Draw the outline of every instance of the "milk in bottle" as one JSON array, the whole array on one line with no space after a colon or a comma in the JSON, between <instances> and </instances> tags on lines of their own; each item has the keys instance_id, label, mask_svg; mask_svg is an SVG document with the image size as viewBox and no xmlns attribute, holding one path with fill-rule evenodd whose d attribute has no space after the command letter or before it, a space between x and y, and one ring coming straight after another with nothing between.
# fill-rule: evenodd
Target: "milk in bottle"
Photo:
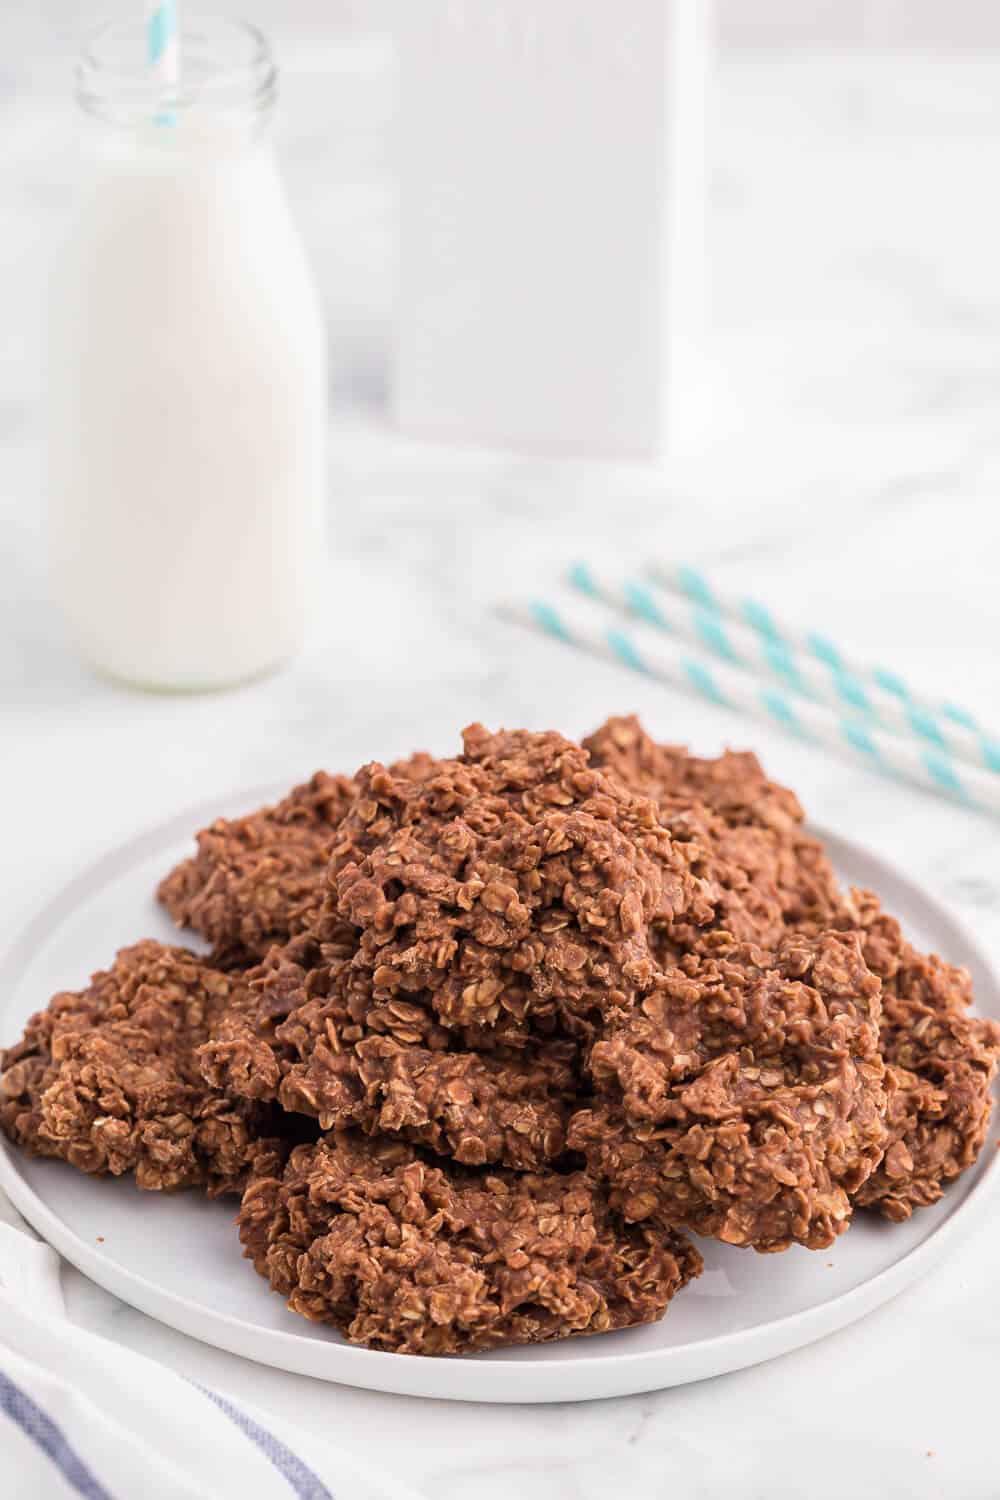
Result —
<instances>
[{"instance_id":1,"label":"milk in bottle","mask_svg":"<svg viewBox=\"0 0 1000 1500\"><path fill-rule=\"evenodd\" d=\"M294 651L306 626L323 557L326 402L323 334L316 294L284 196L267 131L275 97L275 71L268 47L252 29L221 22L199 25L181 38L181 79L169 100L157 91L144 62L142 26L114 26L98 34L82 55L77 76L87 156L78 217L51 287L50 473L57 583L70 626L84 657L113 677L152 687L193 691L236 682L274 666Z\"/></svg>"}]
</instances>

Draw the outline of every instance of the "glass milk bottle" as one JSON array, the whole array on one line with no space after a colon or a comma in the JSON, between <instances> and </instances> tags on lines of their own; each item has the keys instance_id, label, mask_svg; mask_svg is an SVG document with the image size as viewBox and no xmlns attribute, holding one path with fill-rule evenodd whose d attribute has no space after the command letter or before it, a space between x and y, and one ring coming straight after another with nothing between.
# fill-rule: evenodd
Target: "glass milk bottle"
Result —
<instances>
[{"instance_id":1,"label":"glass milk bottle","mask_svg":"<svg viewBox=\"0 0 1000 1500\"><path fill-rule=\"evenodd\" d=\"M269 137L277 75L267 44L251 27L211 21L181 35L178 81L166 95L150 73L142 24L113 26L98 33L80 57L76 78L86 162L79 214L51 287L50 483L57 585L78 648L95 667L116 678L155 689L200 690L237 682L273 668L295 650L306 626L324 551L326 391L323 330L314 286L286 204Z\"/></svg>"}]
</instances>

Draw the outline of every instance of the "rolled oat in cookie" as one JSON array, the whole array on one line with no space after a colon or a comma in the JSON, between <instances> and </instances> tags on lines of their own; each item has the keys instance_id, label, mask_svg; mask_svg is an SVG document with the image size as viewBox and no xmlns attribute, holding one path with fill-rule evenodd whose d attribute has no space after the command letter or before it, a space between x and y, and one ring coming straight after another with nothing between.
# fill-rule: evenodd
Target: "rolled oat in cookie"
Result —
<instances>
[{"instance_id":1,"label":"rolled oat in cookie","mask_svg":"<svg viewBox=\"0 0 1000 1500\"><path fill-rule=\"evenodd\" d=\"M406 1354L440 1355L610 1331L658 1320L675 1294L701 1270L701 1257L683 1238L655 1220L628 1226L610 1209L604 1191L582 1174L479 1172L427 1163L413 1147L401 1142L337 1134L293 1151L282 1174L257 1174L247 1187L238 1220L246 1255L292 1309L310 1319L333 1324L353 1343Z\"/></svg>"},{"instance_id":2,"label":"rolled oat in cookie","mask_svg":"<svg viewBox=\"0 0 1000 1500\"><path fill-rule=\"evenodd\" d=\"M109 970L95 974L86 990L60 993L28 1022L23 1038L0 1057L0 1125L11 1139L33 1154L61 1158L85 1173L133 1173L139 1187L161 1191L203 1184L212 1195L240 1191L251 1162L277 1159L273 1112L246 1101L234 1101L205 1085L195 1054L222 1016L248 1003L248 991L240 976L219 972L188 951L147 940L122 950Z\"/></svg>"},{"instance_id":3,"label":"rolled oat in cookie","mask_svg":"<svg viewBox=\"0 0 1000 1500\"><path fill-rule=\"evenodd\" d=\"M569 1122L568 1144L585 1154L590 1172L611 1187L612 1202L632 1222L651 1214L731 1244L777 1252L796 1242L815 1249L826 1246L849 1225L851 1199L881 1161L887 1138L884 1069L878 1043L879 981L866 969L857 937L828 933L815 940L787 937L773 955L719 935L716 955L690 954L664 975L633 1013L595 1042L589 1062L598 1098Z\"/></svg>"}]
</instances>

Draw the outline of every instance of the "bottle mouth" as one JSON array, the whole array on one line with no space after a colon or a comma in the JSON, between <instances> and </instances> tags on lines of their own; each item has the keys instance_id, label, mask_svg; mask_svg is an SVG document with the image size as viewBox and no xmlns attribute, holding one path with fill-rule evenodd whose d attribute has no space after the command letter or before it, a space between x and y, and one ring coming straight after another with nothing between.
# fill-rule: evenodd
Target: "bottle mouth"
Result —
<instances>
[{"instance_id":1,"label":"bottle mouth","mask_svg":"<svg viewBox=\"0 0 1000 1500\"><path fill-rule=\"evenodd\" d=\"M182 23L178 38L176 78L164 78L149 60L147 27L140 20L109 22L93 32L83 45L75 69L76 99L83 110L107 123L130 128L154 121L176 123L191 118L229 119L234 122L259 118L271 112L277 93L278 71L265 36L249 23L209 18Z\"/></svg>"}]
</instances>

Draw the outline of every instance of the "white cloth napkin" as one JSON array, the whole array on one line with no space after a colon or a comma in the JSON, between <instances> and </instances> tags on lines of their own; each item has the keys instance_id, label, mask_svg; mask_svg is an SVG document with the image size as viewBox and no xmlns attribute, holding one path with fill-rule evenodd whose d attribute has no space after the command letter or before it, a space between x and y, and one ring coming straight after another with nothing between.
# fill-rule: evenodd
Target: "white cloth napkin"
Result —
<instances>
[{"instance_id":1,"label":"white cloth napkin","mask_svg":"<svg viewBox=\"0 0 1000 1500\"><path fill-rule=\"evenodd\" d=\"M8 1500L230 1500L418 1500L414 1491L358 1463L329 1443L258 1410L190 1382L157 1363L77 1327L65 1317L57 1256L49 1247L0 1222L0 1494ZM331 1427L335 1426L336 1386L330 1386Z\"/></svg>"}]
</instances>

